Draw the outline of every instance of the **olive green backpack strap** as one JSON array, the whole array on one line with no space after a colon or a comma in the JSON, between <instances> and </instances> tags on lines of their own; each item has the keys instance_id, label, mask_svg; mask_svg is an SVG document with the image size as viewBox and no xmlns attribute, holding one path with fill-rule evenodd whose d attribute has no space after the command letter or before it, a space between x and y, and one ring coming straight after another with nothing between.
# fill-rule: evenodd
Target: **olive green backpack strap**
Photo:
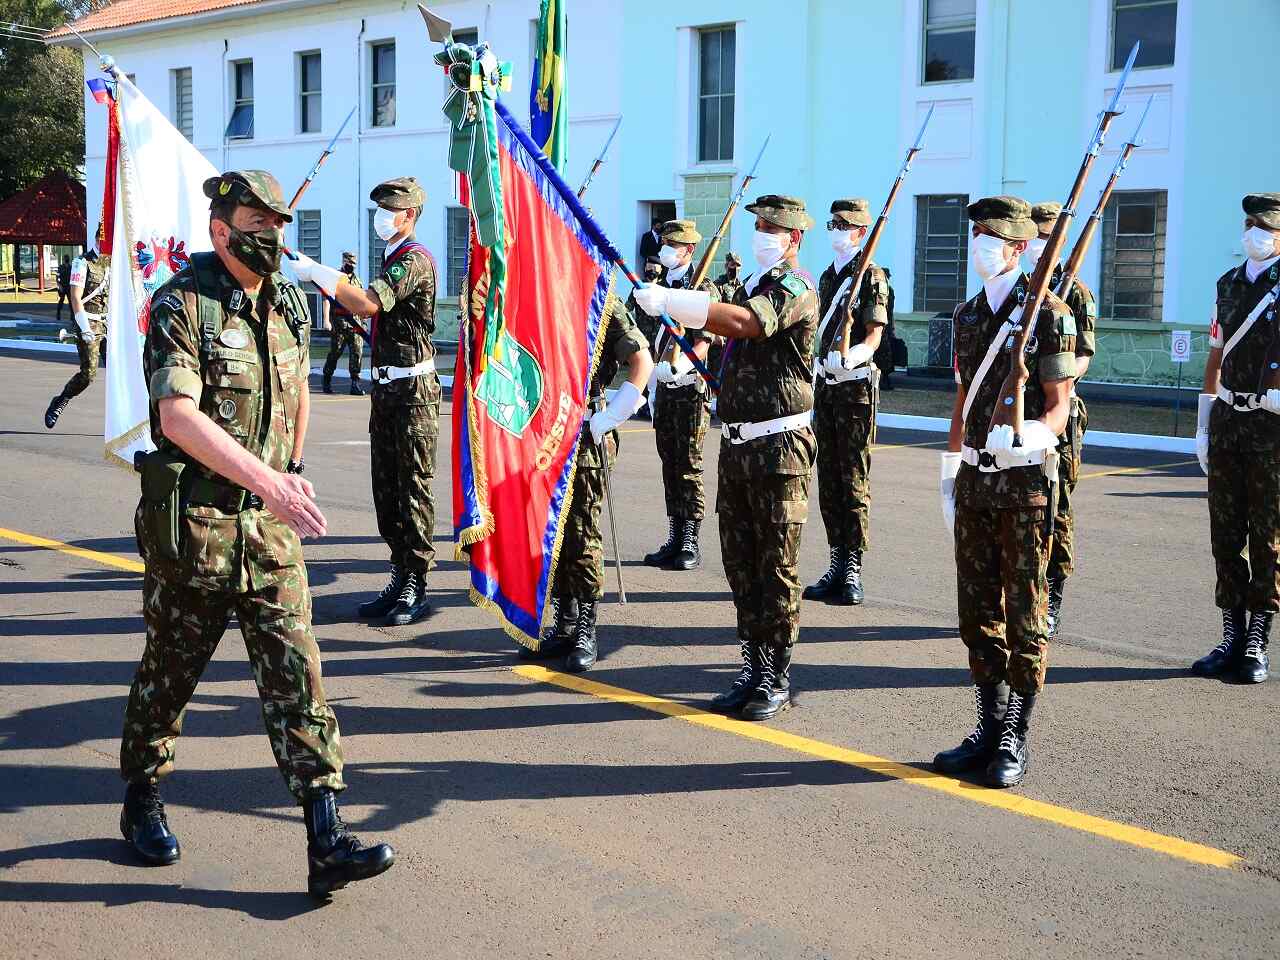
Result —
<instances>
[{"instance_id":1,"label":"olive green backpack strap","mask_svg":"<svg viewBox=\"0 0 1280 960\"><path fill-rule=\"evenodd\" d=\"M201 343L201 360L203 365L222 332L224 320L222 304L213 296L201 296L202 288L210 289L211 285L206 282L209 259L216 255L212 253L205 252L192 255L190 262L197 298Z\"/></svg>"},{"instance_id":2,"label":"olive green backpack strap","mask_svg":"<svg viewBox=\"0 0 1280 960\"><path fill-rule=\"evenodd\" d=\"M278 286L280 292L282 305L286 320L300 347L304 346L306 339L306 331L310 323L310 315L306 300L298 286L279 277Z\"/></svg>"}]
</instances>

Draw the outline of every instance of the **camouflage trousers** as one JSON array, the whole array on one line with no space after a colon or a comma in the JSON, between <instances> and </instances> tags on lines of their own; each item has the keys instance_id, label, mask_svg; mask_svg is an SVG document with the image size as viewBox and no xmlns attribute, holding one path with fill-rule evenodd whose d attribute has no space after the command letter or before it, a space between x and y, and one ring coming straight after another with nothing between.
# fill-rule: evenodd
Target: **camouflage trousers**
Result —
<instances>
[{"instance_id":1,"label":"camouflage trousers","mask_svg":"<svg viewBox=\"0 0 1280 960\"><path fill-rule=\"evenodd\" d=\"M84 392L95 380L101 363L105 361L106 353L106 344L105 327L98 323L91 322L91 326L97 338L93 344L87 344L80 338L78 328L74 331L77 335L75 340L79 361L79 371L71 377L62 390L62 395L68 399L74 398Z\"/></svg>"},{"instance_id":2,"label":"camouflage trousers","mask_svg":"<svg viewBox=\"0 0 1280 960\"><path fill-rule=\"evenodd\" d=\"M435 466L439 413L438 403L388 406L375 403L371 409L370 426L372 491L379 532L391 550L391 562L409 571L422 573L432 569L435 553L432 541L435 513L431 484Z\"/></svg>"},{"instance_id":3,"label":"camouflage trousers","mask_svg":"<svg viewBox=\"0 0 1280 960\"><path fill-rule=\"evenodd\" d=\"M331 331L330 347L323 366L323 379L327 383L332 379L342 352L346 349L348 356L348 370L353 383L359 379L362 367L363 341L350 325L336 320Z\"/></svg>"},{"instance_id":4,"label":"camouflage trousers","mask_svg":"<svg viewBox=\"0 0 1280 960\"><path fill-rule=\"evenodd\" d=\"M653 423L657 450L661 461L667 516L687 520L702 520L705 512L705 497L703 479L703 447L710 420L709 408L704 395L695 386L673 389L659 383L655 388L657 396Z\"/></svg>"},{"instance_id":5,"label":"camouflage trousers","mask_svg":"<svg viewBox=\"0 0 1280 960\"><path fill-rule=\"evenodd\" d=\"M311 628L311 602L304 566L299 562L262 589L245 592L215 591L161 578L148 566L143 588L146 645L130 693L125 716L120 758L122 776L130 782L162 778L172 772L186 707L233 614L237 618L258 687L266 729L275 759L292 794L301 802L315 788L343 789L343 763L338 724L323 691L319 654Z\"/></svg>"},{"instance_id":6,"label":"camouflage trousers","mask_svg":"<svg viewBox=\"0 0 1280 960\"><path fill-rule=\"evenodd\" d=\"M808 510L809 469L802 474L786 474L766 471L749 443L733 446L726 440L721 443L718 468L717 510L724 569L734 598L739 637L753 645L788 650L796 644L799 630L801 589L797 568L801 537Z\"/></svg>"},{"instance_id":7,"label":"camouflage trousers","mask_svg":"<svg viewBox=\"0 0 1280 960\"><path fill-rule=\"evenodd\" d=\"M1043 688L1047 664L1047 591L1046 574L1050 544L1046 524L1046 508L992 509L970 506L961 501L956 504L954 542L957 576L959 630L968 650L971 674L974 684L991 684L1005 681L1019 693L1035 693Z\"/></svg>"},{"instance_id":8,"label":"camouflage trousers","mask_svg":"<svg viewBox=\"0 0 1280 960\"><path fill-rule=\"evenodd\" d=\"M1049 580L1069 578L1074 571L1075 556L1073 495L1078 482L1084 438L1088 423L1088 413L1082 400L1076 398L1072 400L1072 415L1069 419L1066 433L1059 443L1059 475L1057 508L1047 576Z\"/></svg>"},{"instance_id":9,"label":"camouflage trousers","mask_svg":"<svg viewBox=\"0 0 1280 960\"><path fill-rule=\"evenodd\" d=\"M1216 568L1215 604L1222 609L1243 607L1252 612L1280 611L1280 456L1265 452L1242 451L1216 444L1211 434L1208 479L1208 503L1212 552ZM1273 416L1265 411L1256 411L1249 416Z\"/></svg>"},{"instance_id":10,"label":"camouflage trousers","mask_svg":"<svg viewBox=\"0 0 1280 960\"><path fill-rule=\"evenodd\" d=\"M836 389L823 385L817 389L814 412L814 429L817 440L817 469L819 505L830 546L865 551L869 547L871 491L870 479L871 449L875 439L875 405L868 403L853 403L840 396Z\"/></svg>"},{"instance_id":11,"label":"camouflage trousers","mask_svg":"<svg viewBox=\"0 0 1280 960\"><path fill-rule=\"evenodd\" d=\"M562 536L552 595L583 600L598 600L604 596L604 548L601 523L605 500L605 478L601 458L596 450L583 454L584 445L592 443L589 430L584 430L574 477L570 507L563 520ZM611 468L615 461L615 435L611 434L608 442Z\"/></svg>"}]
</instances>

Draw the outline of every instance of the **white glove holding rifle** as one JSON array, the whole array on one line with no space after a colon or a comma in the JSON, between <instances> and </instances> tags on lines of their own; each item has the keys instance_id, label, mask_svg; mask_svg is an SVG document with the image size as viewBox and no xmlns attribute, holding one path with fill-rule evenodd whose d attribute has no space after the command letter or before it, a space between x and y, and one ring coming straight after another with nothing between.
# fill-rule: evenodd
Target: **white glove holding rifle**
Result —
<instances>
[{"instance_id":1,"label":"white glove holding rifle","mask_svg":"<svg viewBox=\"0 0 1280 960\"><path fill-rule=\"evenodd\" d=\"M89 321L87 313L84 309L74 312L74 319L79 331L79 338L86 344L93 344L96 339Z\"/></svg>"},{"instance_id":2,"label":"white glove holding rifle","mask_svg":"<svg viewBox=\"0 0 1280 960\"><path fill-rule=\"evenodd\" d=\"M711 298L707 291L672 289L653 284L633 291L636 303L649 316L657 317L666 314L676 323L686 328L700 329L706 326Z\"/></svg>"},{"instance_id":3,"label":"white glove holding rifle","mask_svg":"<svg viewBox=\"0 0 1280 960\"><path fill-rule=\"evenodd\" d=\"M693 371L693 364L683 352L677 351L674 361L663 360L656 365L655 370L656 381L663 383L671 383Z\"/></svg>"},{"instance_id":4,"label":"white glove holding rifle","mask_svg":"<svg viewBox=\"0 0 1280 960\"><path fill-rule=\"evenodd\" d=\"M311 282L320 288L326 295L331 297L335 296L341 277L340 271L317 262L303 254L292 251L288 261L298 279L303 282Z\"/></svg>"},{"instance_id":5,"label":"white glove holding rifle","mask_svg":"<svg viewBox=\"0 0 1280 960\"><path fill-rule=\"evenodd\" d=\"M1198 397L1197 431L1195 439L1196 455L1202 469L1207 477L1209 471L1208 463L1209 447L1209 423L1211 410L1217 395L1201 393ZM1268 391L1269 394L1277 391Z\"/></svg>"},{"instance_id":6,"label":"white glove holding rifle","mask_svg":"<svg viewBox=\"0 0 1280 960\"><path fill-rule=\"evenodd\" d=\"M944 521L948 534L954 537L954 527L956 506L955 491L956 477L960 468L962 460L959 452L944 451L941 455L941 467L940 484L941 504Z\"/></svg>"},{"instance_id":7,"label":"white glove holding rifle","mask_svg":"<svg viewBox=\"0 0 1280 960\"><path fill-rule=\"evenodd\" d=\"M1057 446L1058 438L1044 422L1039 420L1029 420L1024 422L1020 446L1014 447L1015 434L1012 426L1008 425L997 426L991 430L985 443L985 450L995 458L996 465L1002 469L1007 469L1016 462L1037 451L1053 449Z\"/></svg>"},{"instance_id":8,"label":"white glove holding rifle","mask_svg":"<svg viewBox=\"0 0 1280 960\"><path fill-rule=\"evenodd\" d=\"M1261 395L1260 408L1274 414L1280 415L1280 389L1268 389Z\"/></svg>"},{"instance_id":9,"label":"white glove holding rifle","mask_svg":"<svg viewBox=\"0 0 1280 960\"><path fill-rule=\"evenodd\" d=\"M834 350L828 353L824 366L827 371L832 374L838 374L844 371L852 370L865 364L873 358L874 352L868 344L862 342L851 347L847 355L843 354L838 350Z\"/></svg>"},{"instance_id":10,"label":"white glove holding rifle","mask_svg":"<svg viewBox=\"0 0 1280 960\"><path fill-rule=\"evenodd\" d=\"M643 397L638 389L629 382L624 382L615 393L613 398L604 409L589 416L588 425L595 443L599 445L607 434L629 419L644 403Z\"/></svg>"}]
</instances>

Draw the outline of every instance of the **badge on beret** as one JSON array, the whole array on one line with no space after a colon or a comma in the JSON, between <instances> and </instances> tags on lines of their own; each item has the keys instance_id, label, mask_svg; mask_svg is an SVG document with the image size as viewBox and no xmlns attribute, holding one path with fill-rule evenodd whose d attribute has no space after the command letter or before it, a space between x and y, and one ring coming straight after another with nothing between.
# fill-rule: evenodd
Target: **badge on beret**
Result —
<instances>
[{"instance_id":1,"label":"badge on beret","mask_svg":"<svg viewBox=\"0 0 1280 960\"><path fill-rule=\"evenodd\" d=\"M248 345L248 336L240 329L231 328L223 330L218 340L224 345L232 349L242 349Z\"/></svg>"},{"instance_id":2,"label":"badge on beret","mask_svg":"<svg viewBox=\"0 0 1280 960\"><path fill-rule=\"evenodd\" d=\"M218 191L220 195L226 197L229 193L232 185L229 180L223 180L219 186Z\"/></svg>"},{"instance_id":3,"label":"badge on beret","mask_svg":"<svg viewBox=\"0 0 1280 960\"><path fill-rule=\"evenodd\" d=\"M237 406L234 400L227 398L220 402L218 410L221 417L226 420L230 420L234 418L237 412Z\"/></svg>"}]
</instances>

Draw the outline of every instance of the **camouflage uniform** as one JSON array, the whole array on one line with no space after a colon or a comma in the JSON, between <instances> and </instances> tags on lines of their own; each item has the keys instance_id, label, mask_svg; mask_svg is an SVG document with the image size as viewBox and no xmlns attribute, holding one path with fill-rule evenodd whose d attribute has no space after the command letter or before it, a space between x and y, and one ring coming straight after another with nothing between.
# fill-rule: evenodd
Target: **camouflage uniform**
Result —
<instances>
[{"instance_id":1,"label":"camouflage uniform","mask_svg":"<svg viewBox=\"0 0 1280 960\"><path fill-rule=\"evenodd\" d=\"M60 394L69 400L83 393L96 378L100 363L106 358L106 324L108 305L111 257L100 254L95 260L83 259L84 282L82 287L83 307L90 318L89 325L95 339L92 344L86 344L81 338L78 326L73 330L79 361L79 371L68 380ZM80 272L80 264L75 264L72 273L74 283Z\"/></svg>"},{"instance_id":2,"label":"camouflage uniform","mask_svg":"<svg viewBox=\"0 0 1280 960\"><path fill-rule=\"evenodd\" d=\"M356 332L353 322L353 315L334 298L330 302L330 347L323 368L323 380L326 385L330 383L344 348L348 355L348 369L352 385L358 385L362 368L363 348L363 338ZM349 274L343 271L341 281L362 289L361 281L353 272Z\"/></svg>"}]
</instances>

